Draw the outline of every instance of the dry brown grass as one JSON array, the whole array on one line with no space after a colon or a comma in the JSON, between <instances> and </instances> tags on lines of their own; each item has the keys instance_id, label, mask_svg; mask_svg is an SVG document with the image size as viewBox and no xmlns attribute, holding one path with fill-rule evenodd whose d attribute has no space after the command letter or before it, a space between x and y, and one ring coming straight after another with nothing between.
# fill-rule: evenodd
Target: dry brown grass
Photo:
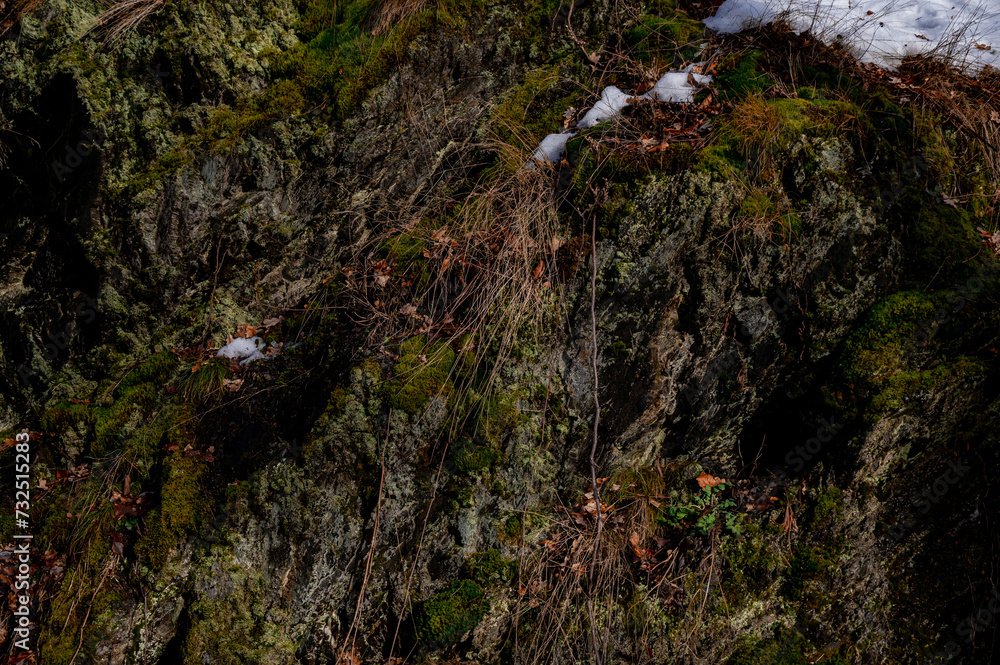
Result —
<instances>
[{"instance_id":1,"label":"dry brown grass","mask_svg":"<svg viewBox=\"0 0 1000 665\"><path fill-rule=\"evenodd\" d=\"M98 18L97 24L91 31L100 35L105 45L118 42L148 18L159 11L165 5L165 0L121 0L123 1L106 3L107 8Z\"/></svg>"},{"instance_id":2,"label":"dry brown grass","mask_svg":"<svg viewBox=\"0 0 1000 665\"><path fill-rule=\"evenodd\" d=\"M474 368L488 370L476 389L482 396L495 388L502 368L515 349L533 345L547 335L559 313L561 298L556 259L561 243L550 169L521 169L528 156L525 151L494 141L488 146L498 157L499 164L491 177L462 196L432 196L425 204L397 211L394 221L368 242L356 258L356 268L347 270L347 294L354 300L354 311L363 313L358 322L368 327L372 345L425 333L429 340L441 340L474 358Z\"/></svg>"},{"instance_id":3,"label":"dry brown grass","mask_svg":"<svg viewBox=\"0 0 1000 665\"><path fill-rule=\"evenodd\" d=\"M593 491L586 494L579 505L562 509L556 517L549 516L540 542L525 544L520 559L518 601L514 609L515 625L511 638L517 662L542 663L573 660L590 661L595 641L599 663L606 661L612 646L611 634L620 634L623 626L630 633L633 662L649 662L646 644L654 617L648 608L680 608L684 599L683 580L691 575L679 542L661 537L663 528L657 521L657 507L665 500L663 475L651 470L631 473L623 486L604 478L600 492L609 499L602 502L603 528L598 529ZM705 601L685 612L685 629L677 635L688 642L704 610ZM707 565L711 575L713 548L708 551L688 550L686 555ZM532 630L519 630L520 624L530 620Z\"/></svg>"},{"instance_id":4,"label":"dry brown grass","mask_svg":"<svg viewBox=\"0 0 1000 665\"><path fill-rule=\"evenodd\" d=\"M775 160L773 152L781 131L782 121L779 111L765 99L763 95L751 95L737 103L729 114L721 121L719 129L722 133L734 138L752 176L760 175L765 178L775 168Z\"/></svg>"},{"instance_id":5,"label":"dry brown grass","mask_svg":"<svg viewBox=\"0 0 1000 665\"><path fill-rule=\"evenodd\" d=\"M381 0L374 14L375 19L372 34L377 35L385 34L401 21L419 12L431 4L432 0Z\"/></svg>"}]
</instances>

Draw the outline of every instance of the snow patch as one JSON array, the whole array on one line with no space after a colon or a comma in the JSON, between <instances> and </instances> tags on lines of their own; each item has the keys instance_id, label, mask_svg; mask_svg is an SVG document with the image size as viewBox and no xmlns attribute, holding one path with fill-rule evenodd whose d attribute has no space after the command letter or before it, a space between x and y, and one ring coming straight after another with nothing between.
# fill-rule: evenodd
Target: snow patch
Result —
<instances>
[{"instance_id":1,"label":"snow patch","mask_svg":"<svg viewBox=\"0 0 1000 665\"><path fill-rule=\"evenodd\" d=\"M577 125L581 129L586 129L613 118L620 114L621 110L628 104L631 97L615 86L609 86L602 91L600 100L587 112Z\"/></svg>"},{"instance_id":2,"label":"snow patch","mask_svg":"<svg viewBox=\"0 0 1000 665\"><path fill-rule=\"evenodd\" d=\"M661 77L651 90L638 98L662 102L679 103L692 103L697 86L704 86L711 82L712 76L691 73L695 65L690 65L678 72L668 72ZM583 117L577 124L577 129L587 129L618 116L625 107L636 97L625 92L615 86L608 86L602 92L599 100ZM525 169L534 169L538 163L556 163L565 155L566 143L576 134L575 130L547 135L541 142L529 161L525 165Z\"/></svg>"},{"instance_id":3,"label":"snow patch","mask_svg":"<svg viewBox=\"0 0 1000 665\"><path fill-rule=\"evenodd\" d=\"M567 133L549 134L543 139L527 164L526 168L534 168L536 162L543 162L557 163L565 153L566 145L569 139L575 135L575 132L565 132Z\"/></svg>"},{"instance_id":4,"label":"snow patch","mask_svg":"<svg viewBox=\"0 0 1000 665\"><path fill-rule=\"evenodd\" d=\"M216 357L224 357L234 360L241 360L240 364L243 365L255 360L267 359L269 357L260 351L267 345L261 337L253 337L251 338L240 338L236 339L219 349Z\"/></svg>"},{"instance_id":5,"label":"snow patch","mask_svg":"<svg viewBox=\"0 0 1000 665\"><path fill-rule=\"evenodd\" d=\"M974 73L986 65L1000 66L1000 5L991 0L726 0L713 17L703 20L706 26L720 33L732 33L772 22L780 16L796 31L808 31L818 38L828 42L839 40L862 61L890 68L899 63L904 56L937 52L959 67Z\"/></svg>"},{"instance_id":6,"label":"snow patch","mask_svg":"<svg viewBox=\"0 0 1000 665\"><path fill-rule=\"evenodd\" d=\"M689 77L693 78L697 86L704 86L711 82L712 77L708 75L692 74L689 69L678 72L669 72L659 79L653 88L642 97L656 101L676 103L693 103L696 89L689 81Z\"/></svg>"}]
</instances>

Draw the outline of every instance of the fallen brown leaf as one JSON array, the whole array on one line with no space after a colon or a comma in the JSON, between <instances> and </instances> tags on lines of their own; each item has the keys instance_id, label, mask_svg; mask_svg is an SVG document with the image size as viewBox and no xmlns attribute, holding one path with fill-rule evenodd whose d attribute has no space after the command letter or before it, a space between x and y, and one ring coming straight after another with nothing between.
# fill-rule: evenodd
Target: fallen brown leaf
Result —
<instances>
[{"instance_id":1,"label":"fallen brown leaf","mask_svg":"<svg viewBox=\"0 0 1000 665\"><path fill-rule=\"evenodd\" d=\"M696 479L701 489L725 483L725 479L715 477L703 472Z\"/></svg>"}]
</instances>

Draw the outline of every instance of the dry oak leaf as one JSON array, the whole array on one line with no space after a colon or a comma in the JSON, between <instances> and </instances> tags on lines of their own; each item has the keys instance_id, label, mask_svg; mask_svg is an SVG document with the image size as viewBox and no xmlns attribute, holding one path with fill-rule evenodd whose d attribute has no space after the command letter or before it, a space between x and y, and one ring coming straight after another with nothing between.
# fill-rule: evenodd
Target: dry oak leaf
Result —
<instances>
[{"instance_id":1,"label":"dry oak leaf","mask_svg":"<svg viewBox=\"0 0 1000 665\"><path fill-rule=\"evenodd\" d=\"M701 489L726 483L726 480L722 478L718 478L703 472L696 479Z\"/></svg>"},{"instance_id":2,"label":"dry oak leaf","mask_svg":"<svg viewBox=\"0 0 1000 665\"><path fill-rule=\"evenodd\" d=\"M254 327L247 324L238 324L237 327L236 337L241 338L248 339L256 336L256 330Z\"/></svg>"}]
</instances>

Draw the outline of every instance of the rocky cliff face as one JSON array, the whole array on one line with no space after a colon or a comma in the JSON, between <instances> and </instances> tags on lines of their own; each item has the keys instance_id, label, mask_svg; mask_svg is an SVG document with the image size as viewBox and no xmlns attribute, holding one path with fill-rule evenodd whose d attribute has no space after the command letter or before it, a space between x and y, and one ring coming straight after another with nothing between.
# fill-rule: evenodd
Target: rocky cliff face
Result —
<instances>
[{"instance_id":1,"label":"rocky cliff face","mask_svg":"<svg viewBox=\"0 0 1000 665\"><path fill-rule=\"evenodd\" d=\"M91 3L54 1L11 15L0 43L0 230L3 234L0 423L6 441L26 427L33 435L31 646L39 663L677 662L816 663L991 662L996 622L995 561L998 287L997 252L976 228L994 231L997 199L994 79L969 80L934 63L915 60L890 76L776 27L720 42L703 33L696 4L553 3L153 3L133 30ZM523 169L538 140L581 117L604 84L642 93L659 72L695 60L715 79L689 106L636 102L619 118L576 134L559 165ZM261 338L267 358L244 364L216 356L231 337ZM9 662L20 662L8 613L3 631ZM14 596L7 546L0 583ZM12 477L16 451L5 443L0 459ZM7 513L1 540L20 531Z\"/></svg>"}]
</instances>

